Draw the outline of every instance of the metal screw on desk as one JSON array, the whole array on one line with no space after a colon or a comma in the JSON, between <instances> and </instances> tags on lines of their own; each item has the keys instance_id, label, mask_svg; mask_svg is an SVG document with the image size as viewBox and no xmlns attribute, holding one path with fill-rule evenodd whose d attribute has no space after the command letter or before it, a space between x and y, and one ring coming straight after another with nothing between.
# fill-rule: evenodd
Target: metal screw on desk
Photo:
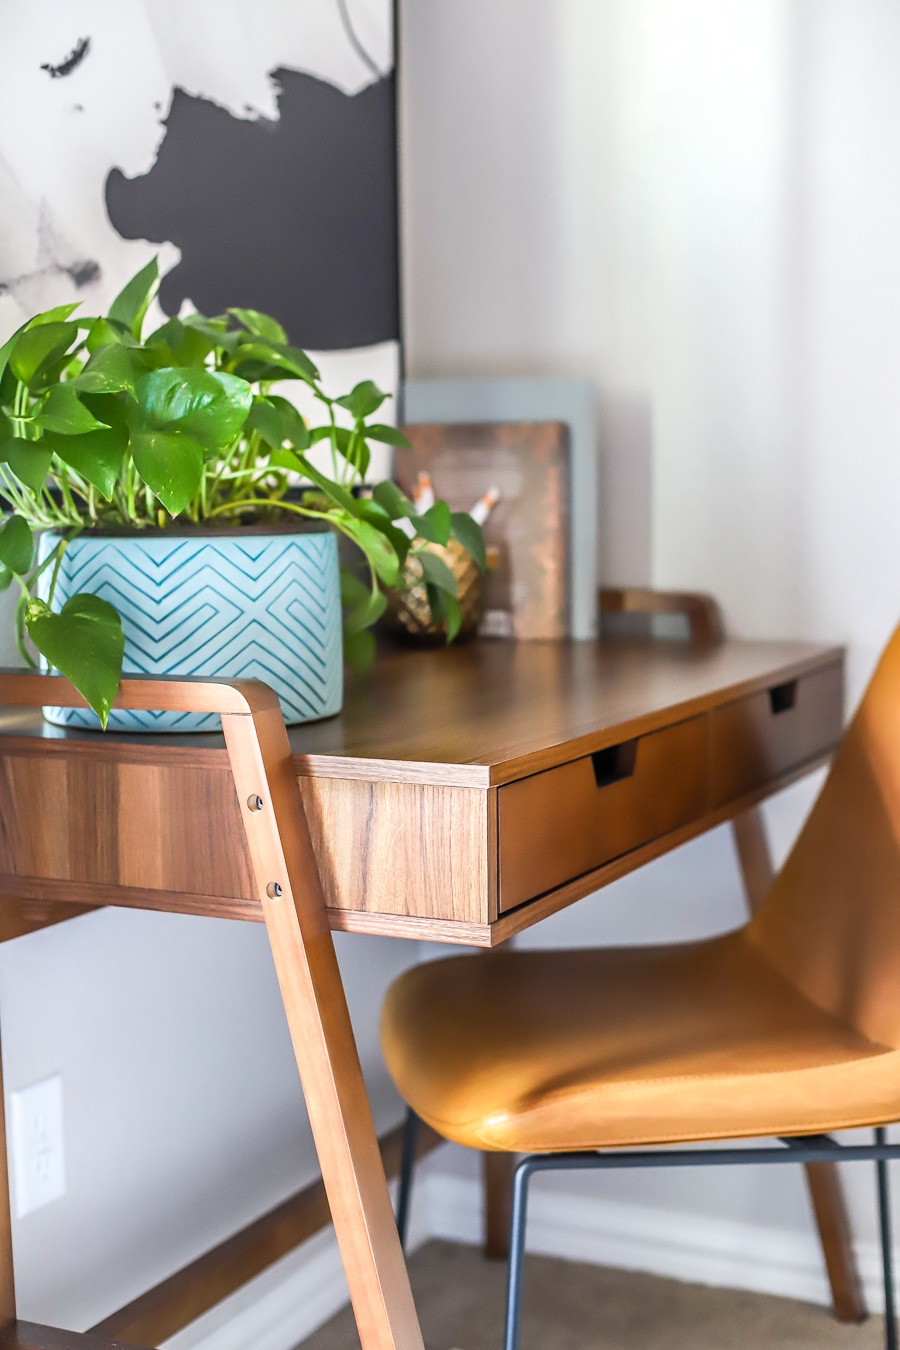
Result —
<instances>
[{"instance_id":1,"label":"metal screw on desk","mask_svg":"<svg viewBox=\"0 0 900 1350\"><path fill-rule=\"evenodd\" d=\"M263 809L264 803L262 798L257 794L251 794L248 798L247 804L249 809L254 812L257 812Z\"/></svg>"},{"instance_id":2,"label":"metal screw on desk","mask_svg":"<svg viewBox=\"0 0 900 1350\"><path fill-rule=\"evenodd\" d=\"M276 899L282 897L282 888L280 884L276 882L272 882L267 885L266 892L269 899Z\"/></svg>"}]
</instances>

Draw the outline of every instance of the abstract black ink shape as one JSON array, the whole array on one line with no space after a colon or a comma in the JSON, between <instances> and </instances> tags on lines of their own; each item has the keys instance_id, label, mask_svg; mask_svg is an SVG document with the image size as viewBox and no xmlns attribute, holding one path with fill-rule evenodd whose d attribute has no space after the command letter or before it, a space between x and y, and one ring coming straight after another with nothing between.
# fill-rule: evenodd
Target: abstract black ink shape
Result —
<instances>
[{"instance_id":1,"label":"abstract black ink shape","mask_svg":"<svg viewBox=\"0 0 900 1350\"><path fill-rule=\"evenodd\" d=\"M81 63L89 51L90 45L90 38L86 37L79 40L73 50L60 64L42 63L40 68L48 72L51 78L65 77L71 74Z\"/></svg>"},{"instance_id":2,"label":"abstract black ink shape","mask_svg":"<svg viewBox=\"0 0 900 1350\"><path fill-rule=\"evenodd\" d=\"M99 279L101 272L100 264L95 259L86 259L72 264L63 269L69 276L78 289L90 284Z\"/></svg>"},{"instance_id":3,"label":"abstract black ink shape","mask_svg":"<svg viewBox=\"0 0 900 1350\"><path fill-rule=\"evenodd\" d=\"M182 261L163 278L159 301L167 314L176 314L186 298L205 314L221 313L227 306L253 307L278 317L296 344L316 350L346 349L399 338L394 78L381 78L352 97L313 76L280 68L270 76L278 84L278 120L242 120L208 100L176 88L156 162L146 174L130 179L114 168L106 180L106 206L112 225L123 238L175 243L181 249Z\"/></svg>"}]
</instances>

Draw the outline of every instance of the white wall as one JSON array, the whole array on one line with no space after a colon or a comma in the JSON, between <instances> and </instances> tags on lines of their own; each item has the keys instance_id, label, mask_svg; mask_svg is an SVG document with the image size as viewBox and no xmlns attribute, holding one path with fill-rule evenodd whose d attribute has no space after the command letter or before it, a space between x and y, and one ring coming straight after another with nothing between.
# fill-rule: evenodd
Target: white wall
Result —
<instances>
[{"instance_id":1,"label":"white wall","mask_svg":"<svg viewBox=\"0 0 900 1350\"><path fill-rule=\"evenodd\" d=\"M720 598L734 634L848 642L852 700L900 614L900 323L900 78L900 11L892 0L450 0L405 0L403 28L408 365L412 377L524 373L592 376L598 388L607 494L617 509L603 514L605 580L710 589ZM528 932L528 945L646 941L714 931L738 923L744 910L728 832L718 831ZM717 1173L577 1178L578 1192L797 1232L808 1231L810 1216L801 1178ZM810 800L811 786L802 784L771 803L766 813L780 854L786 848ZM856 1231L865 1242L875 1237L870 1176L849 1178ZM652 522L650 557L635 555L630 520L640 535L648 516ZM440 1166L464 1175L473 1162L446 1154Z\"/></svg>"}]
</instances>

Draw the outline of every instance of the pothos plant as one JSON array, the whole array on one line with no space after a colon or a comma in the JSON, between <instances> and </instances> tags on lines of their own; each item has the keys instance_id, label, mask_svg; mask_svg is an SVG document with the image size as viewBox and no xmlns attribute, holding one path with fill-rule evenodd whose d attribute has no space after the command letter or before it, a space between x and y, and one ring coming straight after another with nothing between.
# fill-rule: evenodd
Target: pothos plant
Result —
<instances>
[{"instance_id":1,"label":"pothos plant","mask_svg":"<svg viewBox=\"0 0 900 1350\"><path fill-rule=\"evenodd\" d=\"M7 511L0 532L0 590L18 584L17 637L23 660L35 665L29 644L77 687L105 726L121 676L124 640L120 618L113 606L93 594L74 594L57 612L53 595L62 557L70 541L85 530L166 530L175 518L197 527L283 522L296 517L325 523L358 546L362 568L341 568L345 656L358 669L366 668L375 648L370 630L386 607L384 588L402 587L406 558L419 557L435 618L444 621L451 641L461 622L454 576L430 544L445 545L452 536L484 567L484 539L473 519L439 501L421 516L392 482L380 482L368 496L358 492L367 477L371 444L407 445L397 428L374 419L387 396L367 380L339 398L326 393L316 366L272 317L241 307L210 319L198 314L170 319L144 339L143 323L159 282L155 259L128 283L103 317L75 317L76 303L33 316L0 349L0 493ZM288 379L307 385L322 411L322 425L310 426L293 403L272 388ZM310 461L309 452L317 442L325 442L328 472ZM36 546L35 532L50 532L43 549Z\"/></svg>"}]
</instances>

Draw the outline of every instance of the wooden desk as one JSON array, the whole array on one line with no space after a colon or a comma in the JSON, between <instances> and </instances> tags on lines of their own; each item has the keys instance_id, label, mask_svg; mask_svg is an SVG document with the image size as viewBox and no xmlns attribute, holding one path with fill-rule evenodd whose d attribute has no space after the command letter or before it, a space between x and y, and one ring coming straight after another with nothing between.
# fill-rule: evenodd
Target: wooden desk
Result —
<instances>
[{"instance_id":1,"label":"wooden desk","mask_svg":"<svg viewBox=\"0 0 900 1350\"><path fill-rule=\"evenodd\" d=\"M489 947L756 803L825 760L841 735L843 652L799 643L728 642L704 650L670 643L489 643L425 653L396 652L380 658L371 679L351 686L343 716L290 731L290 781L298 781L319 879L295 861L293 889L301 930L288 939L273 891L266 896L246 805L250 750L239 763L220 735L144 737L61 731L24 706L0 713L0 774L3 804L0 857L0 937L11 937L100 905L122 905L267 922L312 1118L326 1069L341 1127L362 1082L351 1038L338 1017L321 1060L304 1063L290 984L311 960L302 907L326 904L330 928ZM372 1282L354 1298L365 1350L422 1348L398 1247L383 1225L386 1192L369 1119L353 1157L323 1159L323 1136L316 1139L344 1256L371 1266ZM284 779L278 825L286 855L291 851L284 832L306 836L297 794ZM344 994L329 965L312 1010L327 1023ZM347 1185L378 1209L379 1223L360 1233L361 1211L346 1208ZM65 804L45 833L31 804L53 798ZM243 721L263 725L252 708Z\"/></svg>"}]
</instances>

